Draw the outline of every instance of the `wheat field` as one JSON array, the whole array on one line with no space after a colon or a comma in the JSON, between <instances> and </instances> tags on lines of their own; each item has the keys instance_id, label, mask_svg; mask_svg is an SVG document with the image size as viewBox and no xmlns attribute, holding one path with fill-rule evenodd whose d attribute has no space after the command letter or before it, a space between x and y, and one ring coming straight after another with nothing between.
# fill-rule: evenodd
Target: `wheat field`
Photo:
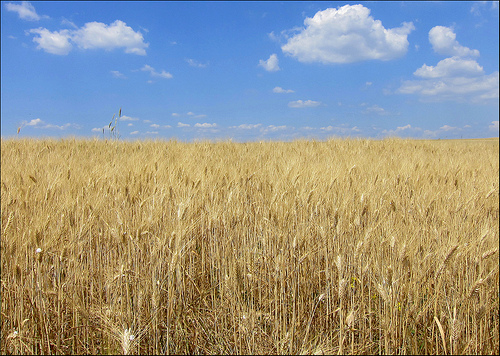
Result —
<instances>
[{"instance_id":1,"label":"wheat field","mask_svg":"<svg viewBox=\"0 0 500 356\"><path fill-rule=\"evenodd\" d=\"M499 347L499 139L478 140L344 139L238 143L232 142L125 141L69 138L65 139L1 139L1 354L370 354L497 354Z\"/></svg>"}]
</instances>

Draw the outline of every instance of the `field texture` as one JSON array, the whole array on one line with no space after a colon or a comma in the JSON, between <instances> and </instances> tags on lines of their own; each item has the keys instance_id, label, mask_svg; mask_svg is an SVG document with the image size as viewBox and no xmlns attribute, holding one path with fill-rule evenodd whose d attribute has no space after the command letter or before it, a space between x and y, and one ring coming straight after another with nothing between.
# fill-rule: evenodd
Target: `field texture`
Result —
<instances>
[{"instance_id":1,"label":"field texture","mask_svg":"<svg viewBox=\"0 0 500 356\"><path fill-rule=\"evenodd\" d=\"M194 353L331 354L495 354L499 348L499 140L425 141L390 139L379 141L338 139L326 141L262 142L249 143L152 141L132 142L69 139L61 140L10 139L1 141L1 353L41 354Z\"/></svg>"}]
</instances>

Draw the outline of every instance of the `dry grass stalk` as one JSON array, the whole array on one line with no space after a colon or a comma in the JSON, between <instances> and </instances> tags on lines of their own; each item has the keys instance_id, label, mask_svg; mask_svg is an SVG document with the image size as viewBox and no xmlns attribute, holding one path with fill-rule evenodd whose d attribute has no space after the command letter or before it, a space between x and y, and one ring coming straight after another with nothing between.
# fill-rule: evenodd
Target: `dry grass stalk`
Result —
<instances>
[{"instance_id":1,"label":"dry grass stalk","mask_svg":"<svg viewBox=\"0 0 500 356\"><path fill-rule=\"evenodd\" d=\"M494 354L500 346L498 313L499 271L491 257L498 256L499 233L498 198L498 139L473 141L355 140L232 143L220 142L135 141L62 139L33 140L16 138L1 140L1 266L2 296L0 326L7 336L0 339L1 353L56 354L201 354L351 353L356 354L404 353L409 354L455 353ZM460 307L443 329L440 321L452 300Z\"/></svg>"}]
</instances>

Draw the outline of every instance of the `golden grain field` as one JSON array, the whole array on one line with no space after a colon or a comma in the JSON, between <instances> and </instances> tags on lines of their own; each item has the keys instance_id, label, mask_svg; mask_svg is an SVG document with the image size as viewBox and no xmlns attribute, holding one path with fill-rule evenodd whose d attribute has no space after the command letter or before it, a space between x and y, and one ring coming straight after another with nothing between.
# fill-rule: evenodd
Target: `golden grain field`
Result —
<instances>
[{"instance_id":1,"label":"golden grain field","mask_svg":"<svg viewBox=\"0 0 500 356\"><path fill-rule=\"evenodd\" d=\"M404 139L333 139L326 141L261 142L243 143L224 142L132 141L77 139L1 139L1 354L36 354L326 354L495 354L499 348L499 139L430 141Z\"/></svg>"}]
</instances>

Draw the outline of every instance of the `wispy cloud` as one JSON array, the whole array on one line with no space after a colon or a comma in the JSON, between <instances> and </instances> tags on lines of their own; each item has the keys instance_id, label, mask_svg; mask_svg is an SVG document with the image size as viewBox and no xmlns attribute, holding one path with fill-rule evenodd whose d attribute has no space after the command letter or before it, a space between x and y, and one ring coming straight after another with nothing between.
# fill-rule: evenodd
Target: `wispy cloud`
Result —
<instances>
[{"instance_id":1,"label":"wispy cloud","mask_svg":"<svg viewBox=\"0 0 500 356\"><path fill-rule=\"evenodd\" d=\"M413 127L409 124L408 124L404 126L400 126L393 130L388 130L386 129L382 130L382 134L386 136L409 136L421 133L422 129L418 127Z\"/></svg>"},{"instance_id":2,"label":"wispy cloud","mask_svg":"<svg viewBox=\"0 0 500 356\"><path fill-rule=\"evenodd\" d=\"M82 128L82 126L77 124L71 123L66 123L62 125L58 125L47 123L38 117L37 119L33 119L29 121L23 120L25 121L22 121L20 126L21 128L29 126L38 129L48 129L65 130L71 128L77 129L78 130Z\"/></svg>"},{"instance_id":3,"label":"wispy cloud","mask_svg":"<svg viewBox=\"0 0 500 356\"><path fill-rule=\"evenodd\" d=\"M275 93L293 93L296 91L289 89L284 89L278 86L273 89L274 94Z\"/></svg>"},{"instance_id":4,"label":"wispy cloud","mask_svg":"<svg viewBox=\"0 0 500 356\"><path fill-rule=\"evenodd\" d=\"M121 121L138 121L139 119L140 118L129 117L131 116L122 115L120 118Z\"/></svg>"},{"instance_id":5,"label":"wispy cloud","mask_svg":"<svg viewBox=\"0 0 500 356\"><path fill-rule=\"evenodd\" d=\"M333 126L329 125L331 126L321 127L320 129L321 131L338 134L345 135L350 135L358 133L361 131L357 126L352 127L346 126L348 125Z\"/></svg>"},{"instance_id":6,"label":"wispy cloud","mask_svg":"<svg viewBox=\"0 0 500 356\"><path fill-rule=\"evenodd\" d=\"M266 71L274 72L275 71L279 71L280 69L279 65L278 64L279 61L276 54L272 54L269 58L269 59L265 61L263 60L259 60L259 66L263 67Z\"/></svg>"},{"instance_id":7,"label":"wispy cloud","mask_svg":"<svg viewBox=\"0 0 500 356\"><path fill-rule=\"evenodd\" d=\"M263 125L259 123L260 124L242 124L238 126L231 126L228 128L235 129L241 129L245 130L256 129L260 128Z\"/></svg>"},{"instance_id":8,"label":"wispy cloud","mask_svg":"<svg viewBox=\"0 0 500 356\"><path fill-rule=\"evenodd\" d=\"M170 73L163 70L160 72L156 72L154 68L148 65L144 65L140 70L150 72L151 76L154 77L159 77L165 79L169 79L173 77Z\"/></svg>"},{"instance_id":9,"label":"wispy cloud","mask_svg":"<svg viewBox=\"0 0 500 356\"><path fill-rule=\"evenodd\" d=\"M208 63L201 63L193 59L186 59L186 61L190 66L200 68L206 68L208 65Z\"/></svg>"},{"instance_id":10,"label":"wispy cloud","mask_svg":"<svg viewBox=\"0 0 500 356\"><path fill-rule=\"evenodd\" d=\"M66 25L76 29L78 29L78 26L71 21L65 18L64 17L61 21L61 25Z\"/></svg>"},{"instance_id":11,"label":"wispy cloud","mask_svg":"<svg viewBox=\"0 0 500 356\"><path fill-rule=\"evenodd\" d=\"M21 128L29 126L31 127L43 129L53 129L64 130L70 128L81 129L81 126L77 124L71 123L66 123L62 125L51 124L45 122L39 118L35 119L33 119L28 122L29 121L24 120L21 124Z\"/></svg>"},{"instance_id":12,"label":"wispy cloud","mask_svg":"<svg viewBox=\"0 0 500 356\"><path fill-rule=\"evenodd\" d=\"M181 122L178 122L177 127L190 127L190 124L186 124Z\"/></svg>"},{"instance_id":13,"label":"wispy cloud","mask_svg":"<svg viewBox=\"0 0 500 356\"><path fill-rule=\"evenodd\" d=\"M387 115L389 114L386 110L381 107L380 107L377 105L373 105L369 107L368 107L364 110L363 111L364 114L372 114L383 115Z\"/></svg>"},{"instance_id":14,"label":"wispy cloud","mask_svg":"<svg viewBox=\"0 0 500 356\"><path fill-rule=\"evenodd\" d=\"M38 15L34 7L31 3L23 0L20 4L12 3L6 3L5 6L6 10L11 11L17 13L20 19L31 21L37 21L43 18L48 20L49 16L44 15L42 16Z\"/></svg>"},{"instance_id":15,"label":"wispy cloud","mask_svg":"<svg viewBox=\"0 0 500 356\"><path fill-rule=\"evenodd\" d=\"M277 126L273 125L267 125L269 126L263 127L259 130L263 134L273 133L279 131L292 130L295 128L284 125Z\"/></svg>"},{"instance_id":16,"label":"wispy cloud","mask_svg":"<svg viewBox=\"0 0 500 356\"><path fill-rule=\"evenodd\" d=\"M115 78L126 79L127 77L125 75L118 71L110 71Z\"/></svg>"},{"instance_id":17,"label":"wispy cloud","mask_svg":"<svg viewBox=\"0 0 500 356\"><path fill-rule=\"evenodd\" d=\"M302 100L296 100L298 101L293 101L289 102L288 106L292 108L298 108L315 107L321 105L321 102L317 101L309 100L304 101Z\"/></svg>"}]
</instances>

